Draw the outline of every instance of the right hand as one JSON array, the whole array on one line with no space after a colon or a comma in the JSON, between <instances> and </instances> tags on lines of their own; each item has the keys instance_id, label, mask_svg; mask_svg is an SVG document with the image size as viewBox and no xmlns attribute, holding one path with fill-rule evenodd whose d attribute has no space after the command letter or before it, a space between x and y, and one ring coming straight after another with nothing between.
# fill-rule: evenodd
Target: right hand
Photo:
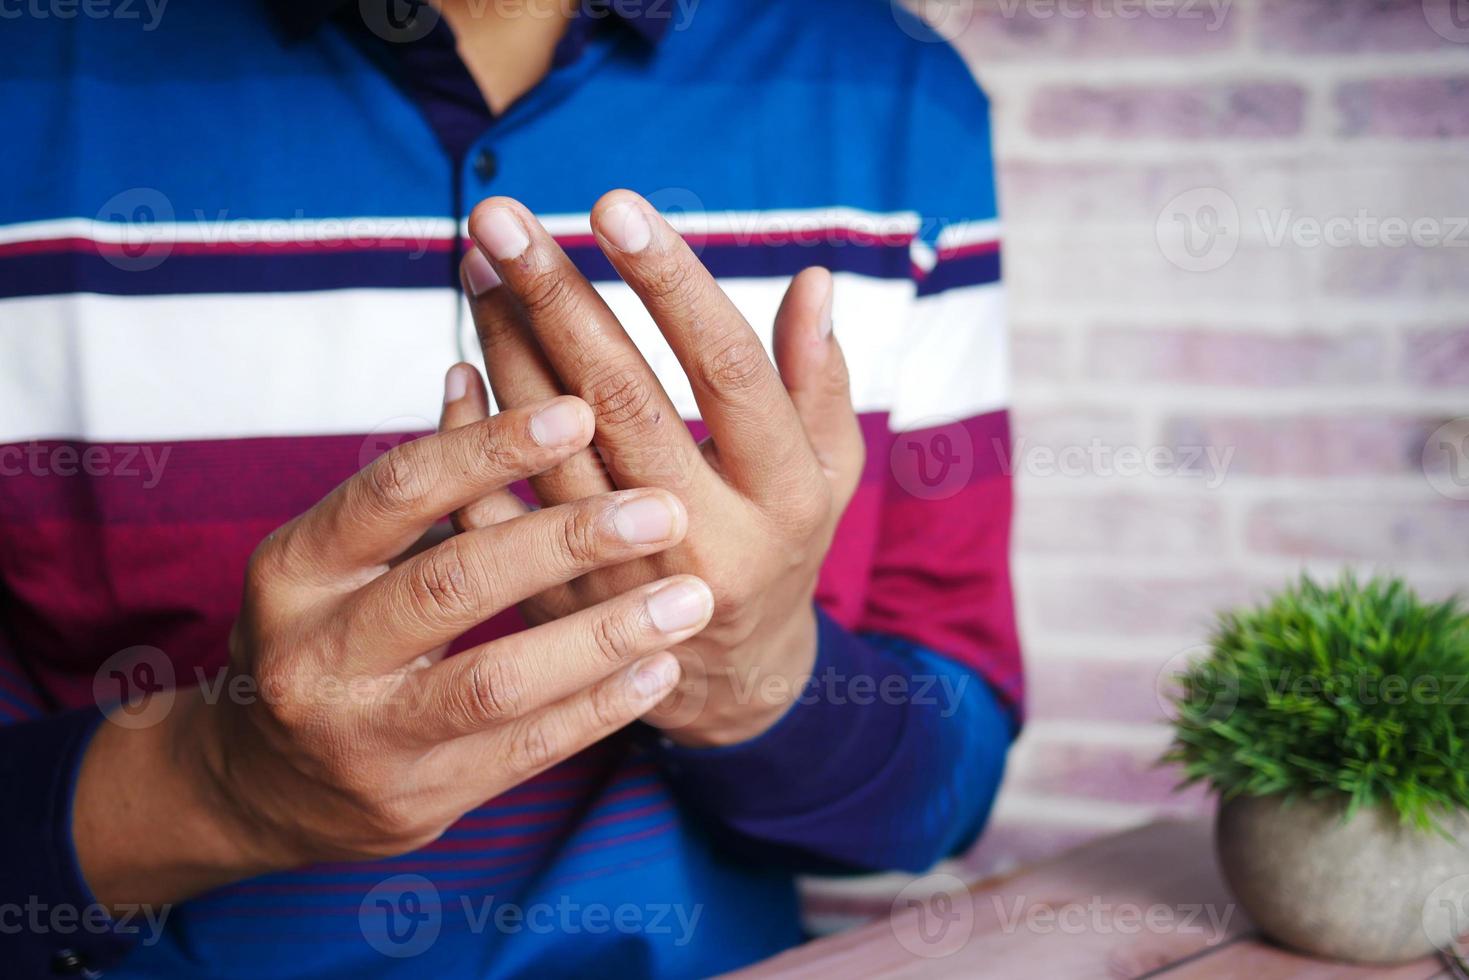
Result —
<instances>
[{"instance_id":1,"label":"right hand","mask_svg":"<svg viewBox=\"0 0 1469 980\"><path fill-rule=\"evenodd\" d=\"M398 446L344 483L311 510L270 535L250 559L241 613L231 636L231 672L252 677L262 697L186 705L180 721L215 810L247 850L245 865L276 870L314 861L378 858L413 851L436 839L465 812L635 720L671 692L680 678L676 659L665 650L703 629L713 608L709 588L695 576L672 576L582 611L444 658L447 643L504 608L597 568L662 551L683 539L688 517L677 497L658 489L607 493L519 516L415 550L415 544L443 516L519 479L546 471L588 445L594 428L591 410L578 398L562 397Z\"/></svg>"}]
</instances>

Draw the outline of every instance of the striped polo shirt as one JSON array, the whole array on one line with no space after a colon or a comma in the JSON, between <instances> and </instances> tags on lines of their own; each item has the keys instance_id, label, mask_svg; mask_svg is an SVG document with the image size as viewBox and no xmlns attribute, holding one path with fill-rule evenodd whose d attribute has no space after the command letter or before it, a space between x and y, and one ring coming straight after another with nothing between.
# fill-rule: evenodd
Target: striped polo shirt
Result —
<instances>
[{"instance_id":1,"label":"striped polo shirt","mask_svg":"<svg viewBox=\"0 0 1469 980\"><path fill-rule=\"evenodd\" d=\"M956 54L904 13L875 0L804 3L651 0L582 5L543 82L497 117L476 93L445 26L425 4L224 2L69 17L34 12L7 22L0 100L6 131L0 178L0 787L0 955L24 968L116 977L706 975L765 957L802 939L793 881L797 872L921 868L971 842L988 813L1023 693L1007 563L1010 516L1007 355L987 103ZM818 666L806 693L765 736L724 750L680 750L637 724L467 814L436 843L397 859L316 866L239 883L107 929L41 927L9 907L90 905L69 839L70 789L100 704L126 696L125 684L217 684L249 554L262 538L391 446L434 427L445 367L480 355L456 275L468 209L491 193L514 196L536 212L619 317L693 429L703 435L689 384L654 324L593 243L587 211L605 190L635 188L668 216L766 341L788 278L817 264L835 273L834 317L867 441L866 470L821 572ZM513 609L474 630L459 647L519 628Z\"/></svg>"}]
</instances>

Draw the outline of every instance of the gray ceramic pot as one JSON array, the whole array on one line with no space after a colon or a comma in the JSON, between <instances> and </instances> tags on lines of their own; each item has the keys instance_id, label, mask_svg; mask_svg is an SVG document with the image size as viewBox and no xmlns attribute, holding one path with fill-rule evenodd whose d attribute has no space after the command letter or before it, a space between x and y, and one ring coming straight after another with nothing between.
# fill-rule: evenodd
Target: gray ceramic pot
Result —
<instances>
[{"instance_id":1,"label":"gray ceramic pot","mask_svg":"<svg viewBox=\"0 0 1469 980\"><path fill-rule=\"evenodd\" d=\"M1280 797L1236 798L1221 806L1216 825L1216 842L1221 869L1236 899L1262 931L1279 942L1317 956L1370 963L1395 963L1413 959L1450 945L1469 930L1469 822L1462 813L1447 824L1457 840L1401 826L1395 816L1382 809L1363 810L1344 823L1342 802L1298 800L1286 806Z\"/></svg>"}]
</instances>

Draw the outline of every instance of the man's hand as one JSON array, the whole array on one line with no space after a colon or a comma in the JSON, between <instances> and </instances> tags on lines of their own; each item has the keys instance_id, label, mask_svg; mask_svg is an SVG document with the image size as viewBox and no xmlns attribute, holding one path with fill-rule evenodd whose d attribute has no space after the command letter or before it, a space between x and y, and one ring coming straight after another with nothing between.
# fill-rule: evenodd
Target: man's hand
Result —
<instances>
[{"instance_id":1,"label":"man's hand","mask_svg":"<svg viewBox=\"0 0 1469 980\"><path fill-rule=\"evenodd\" d=\"M665 486L686 502L693 530L679 547L548 590L522 606L529 621L546 622L663 575L682 571L704 578L714 591L716 613L708 629L676 651L683 666L683 689L646 718L686 745L714 745L740 742L768 729L800 692L814 662L816 629L812 600L819 568L863 468L864 443L851 402L845 362L831 331L832 276L823 269L808 269L793 280L775 321L773 365L756 334L679 235L641 197L621 190L605 196L593 211L592 226L601 249L648 309L687 375L711 438L696 445L650 367L603 300L526 208L507 198L487 199L472 214L469 228L478 245L461 266L498 406L511 408L566 392L588 401L596 415L596 451L586 450L531 483L542 504L555 505L618 488ZM445 432L485 416L487 400L475 374L463 366L465 396L447 403L442 426ZM455 520L465 531L486 526L517 510L507 493L459 511Z\"/></svg>"},{"instance_id":2,"label":"man's hand","mask_svg":"<svg viewBox=\"0 0 1469 980\"><path fill-rule=\"evenodd\" d=\"M104 724L87 755L77 796L76 837L83 870L102 901L171 901L235 878L317 861L373 858L412 851L436 839L464 812L630 723L668 695L678 681L678 663L666 650L702 629L713 606L707 585L688 575L618 591L574 614L443 659L447 643L517 601L613 563L646 558L680 541L688 516L675 495L659 490L596 494L427 545L419 539L444 515L510 483L551 468L588 444L594 426L591 411L577 398L562 397L399 446L341 485L313 509L270 536L251 558L241 612L231 638L231 674L250 678L260 695L207 703L200 691L186 693L157 730L139 732Z\"/></svg>"}]
</instances>

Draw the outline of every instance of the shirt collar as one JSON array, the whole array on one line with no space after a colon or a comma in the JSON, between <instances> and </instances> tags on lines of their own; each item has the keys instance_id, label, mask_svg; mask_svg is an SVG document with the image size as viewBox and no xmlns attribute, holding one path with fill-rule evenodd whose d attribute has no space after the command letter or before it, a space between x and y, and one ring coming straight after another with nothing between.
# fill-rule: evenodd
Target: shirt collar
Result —
<instances>
[{"instance_id":1,"label":"shirt collar","mask_svg":"<svg viewBox=\"0 0 1469 980\"><path fill-rule=\"evenodd\" d=\"M595 22L612 20L624 24L650 44L656 44L664 37L671 23L672 4L648 4L642 0L582 0L577 20L572 27L584 30ZM298 38L307 36L345 7L351 5L351 0L267 0L267 4L276 20L290 36ZM376 2L406 6L415 3L422 5L425 0L370 0Z\"/></svg>"}]
</instances>

